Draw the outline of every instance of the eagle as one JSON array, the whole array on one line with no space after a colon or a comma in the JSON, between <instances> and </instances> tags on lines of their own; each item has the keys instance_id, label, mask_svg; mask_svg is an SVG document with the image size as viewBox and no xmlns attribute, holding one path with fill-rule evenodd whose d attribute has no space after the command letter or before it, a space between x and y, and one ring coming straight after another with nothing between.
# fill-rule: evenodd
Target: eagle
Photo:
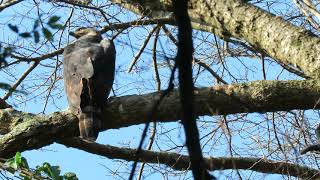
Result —
<instances>
[{"instance_id":1,"label":"eagle","mask_svg":"<svg viewBox=\"0 0 320 180\"><path fill-rule=\"evenodd\" d=\"M114 44L111 40L103 39L100 32L92 28L80 28L69 34L78 39L66 47L63 54L64 58L63 63L64 86L69 106L69 110L77 116L79 120L79 127L80 137L86 140L95 141L101 128L101 115L102 111L113 85L115 70L115 64L116 52Z\"/></svg>"}]
</instances>

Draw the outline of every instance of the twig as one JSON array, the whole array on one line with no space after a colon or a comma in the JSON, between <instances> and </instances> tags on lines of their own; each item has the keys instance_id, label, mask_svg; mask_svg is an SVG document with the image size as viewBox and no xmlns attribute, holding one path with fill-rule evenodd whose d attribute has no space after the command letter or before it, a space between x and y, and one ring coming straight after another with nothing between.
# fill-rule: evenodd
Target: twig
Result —
<instances>
[{"instance_id":1,"label":"twig","mask_svg":"<svg viewBox=\"0 0 320 180\"><path fill-rule=\"evenodd\" d=\"M210 68L210 66L203 62L202 62L198 59L194 57L193 56L193 61L196 63L200 66L207 70L213 77L217 79L218 82L222 82L224 84L229 84L219 76L214 70ZM178 46L178 42L168 29L167 30L166 26L162 26L162 28L171 41L177 46Z\"/></svg>"},{"instance_id":2,"label":"twig","mask_svg":"<svg viewBox=\"0 0 320 180\"><path fill-rule=\"evenodd\" d=\"M266 76L265 63L265 59L263 54L261 54L260 57L262 63L262 67L263 79L266 80Z\"/></svg>"},{"instance_id":3,"label":"twig","mask_svg":"<svg viewBox=\"0 0 320 180\"><path fill-rule=\"evenodd\" d=\"M10 56L13 58L20 60L29 62L34 61L39 61L47 59L63 53L64 49L65 48L61 48L61 49L56 50L50 53L40 56L32 58L23 57L13 54Z\"/></svg>"},{"instance_id":4,"label":"twig","mask_svg":"<svg viewBox=\"0 0 320 180\"><path fill-rule=\"evenodd\" d=\"M156 57L156 49L157 41L160 30L160 28L158 28L155 34L156 34L154 41L153 52L153 62L155 74L157 85L157 91L160 92L161 88L161 83L157 66ZM151 133L149 145L148 144L147 150L150 150L153 144L156 132L156 122L153 122L153 126L152 133ZM136 179L140 180L142 176L143 171L145 163L142 163L142 164L139 171L138 178Z\"/></svg>"},{"instance_id":5,"label":"twig","mask_svg":"<svg viewBox=\"0 0 320 180\"><path fill-rule=\"evenodd\" d=\"M148 43L150 39L153 34L159 27L160 26L157 26L153 28L146 38L144 42L137 53L134 57L133 60L132 60L127 72L130 73L132 71L133 67L137 62L137 61L141 55Z\"/></svg>"},{"instance_id":6,"label":"twig","mask_svg":"<svg viewBox=\"0 0 320 180\"><path fill-rule=\"evenodd\" d=\"M132 180L134 176L135 168L136 168L139 157L142 150L142 146L148 129L151 121L154 121L155 118L154 117L156 113L156 111L159 106L164 98L173 90L174 86L173 82L175 73L177 68L177 65L176 62L171 72L171 77L170 75L169 83L167 89L160 94L160 98L154 102L154 103L151 110L149 111L147 116L148 118L148 122L146 122L145 127L141 136L141 139L138 147L136 153L136 158L133 163L129 178L129 180Z\"/></svg>"},{"instance_id":7,"label":"twig","mask_svg":"<svg viewBox=\"0 0 320 180\"><path fill-rule=\"evenodd\" d=\"M159 36L160 28L158 28L155 34L156 34L155 37L153 47L153 51L152 58L153 60L154 74L157 84L157 90L160 91L161 89L161 82L158 69L157 62L156 52L157 42Z\"/></svg>"},{"instance_id":8,"label":"twig","mask_svg":"<svg viewBox=\"0 0 320 180\"><path fill-rule=\"evenodd\" d=\"M119 29L126 29L133 26L139 26L143 25L143 26L155 24L162 24L173 23L174 21L174 19L170 17L167 17L163 18L159 18L149 19L135 20L130 22L122 23L117 23L106 26L101 29L101 32L104 33L110 30Z\"/></svg>"},{"instance_id":9,"label":"twig","mask_svg":"<svg viewBox=\"0 0 320 180\"><path fill-rule=\"evenodd\" d=\"M7 100L16 89L29 74L31 71L32 73L32 70L36 68L39 63L39 61L35 61L23 74L16 82L11 88L5 95L2 99L5 100Z\"/></svg>"},{"instance_id":10,"label":"twig","mask_svg":"<svg viewBox=\"0 0 320 180\"><path fill-rule=\"evenodd\" d=\"M148 139L150 140L148 145L147 150L151 150L151 148L155 139L156 131L156 122L153 122L153 126L150 138ZM136 179L141 180L142 175L145 163L144 161L141 165L140 169L139 170L138 178Z\"/></svg>"},{"instance_id":11,"label":"twig","mask_svg":"<svg viewBox=\"0 0 320 180\"><path fill-rule=\"evenodd\" d=\"M217 79L218 83L220 82L224 84L229 84L224 80L212 69L211 69L209 65L203 62L202 62L199 60L195 58L194 57L194 62L198 64L200 66L206 69L213 77Z\"/></svg>"},{"instance_id":12,"label":"twig","mask_svg":"<svg viewBox=\"0 0 320 180\"><path fill-rule=\"evenodd\" d=\"M320 29L320 27L318 23L313 19L311 15L309 15L309 11L310 12L315 16L318 18L320 18L320 16L319 12L316 12L318 11L312 8L314 7L311 7L311 4L307 5L306 3L302 3L305 5L299 4L303 2L296 0L293 0L294 3L302 12L307 19L307 20L311 25L313 27L317 30L319 31Z\"/></svg>"}]
</instances>

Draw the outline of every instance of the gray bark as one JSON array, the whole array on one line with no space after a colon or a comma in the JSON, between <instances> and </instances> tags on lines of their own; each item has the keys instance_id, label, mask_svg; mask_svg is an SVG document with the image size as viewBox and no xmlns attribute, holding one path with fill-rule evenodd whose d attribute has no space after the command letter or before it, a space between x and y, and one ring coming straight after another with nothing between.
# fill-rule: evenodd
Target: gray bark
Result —
<instances>
[{"instance_id":1,"label":"gray bark","mask_svg":"<svg viewBox=\"0 0 320 180\"><path fill-rule=\"evenodd\" d=\"M259 81L234 85L228 85L205 88L200 88L195 90L195 115L201 116L206 115L215 115L254 112L284 111L296 109L319 109L320 85L319 81L313 80L309 81ZM77 117L67 112L58 112L45 116L30 114L17 111L7 108L0 111L0 133L4 134L0 139L0 157L11 157L15 152L39 148L65 138L79 136L78 123ZM166 122L178 121L180 118L181 107L179 102L178 91L175 90L165 98L159 107L157 113L154 115L155 119L151 120L147 118L150 110L152 106L159 97L159 93L153 93L141 95L133 95L113 98L109 104L104 110L103 115L103 130L118 128L145 123L149 121Z\"/></svg>"}]
</instances>

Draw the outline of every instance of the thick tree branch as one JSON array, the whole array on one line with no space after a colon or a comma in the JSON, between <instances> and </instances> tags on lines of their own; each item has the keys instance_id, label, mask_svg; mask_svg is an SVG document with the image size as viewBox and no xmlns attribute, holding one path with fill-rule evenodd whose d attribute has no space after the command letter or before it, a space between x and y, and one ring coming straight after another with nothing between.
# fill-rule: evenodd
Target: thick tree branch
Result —
<instances>
[{"instance_id":1,"label":"thick tree branch","mask_svg":"<svg viewBox=\"0 0 320 180\"><path fill-rule=\"evenodd\" d=\"M301 150L300 152L302 155L307 153L308 152L312 152L312 151L316 152L320 152L320 144L315 144L308 146Z\"/></svg>"},{"instance_id":2,"label":"thick tree branch","mask_svg":"<svg viewBox=\"0 0 320 180\"><path fill-rule=\"evenodd\" d=\"M320 39L304 29L297 27L282 19L242 0L228 0L224 1L216 0L191 0L189 4L189 13L194 28L212 32L223 38L233 37L243 39L262 52L267 54L271 57L285 64L290 64L303 70L308 77L320 78L320 57L317 55L320 54ZM135 0L131 1L113 0L112 1L129 10L141 15L147 15L150 17L159 17L170 16L173 10L170 0L160 1L141 1Z\"/></svg>"},{"instance_id":3,"label":"thick tree branch","mask_svg":"<svg viewBox=\"0 0 320 180\"><path fill-rule=\"evenodd\" d=\"M291 176L298 177L305 179L316 179L320 178L320 170L310 168L305 166L301 166L290 163L284 162L280 162L257 158L215 158L211 157L209 158L204 158L204 162L207 169L211 171L218 170L240 169L245 170L250 170L269 174L271 173ZM68 147L72 147L84 150L85 151L112 159L120 159L128 161L134 161L136 158L136 149L126 148L121 148L109 145L103 145L88 141L85 141L79 138L73 138L68 140L58 141ZM144 150L142 150L140 155L139 161L148 163L157 164L163 164L173 169L178 170L190 170L190 160L188 156L180 154L167 152L159 152Z\"/></svg>"},{"instance_id":4,"label":"thick tree branch","mask_svg":"<svg viewBox=\"0 0 320 180\"><path fill-rule=\"evenodd\" d=\"M49 116L39 116L31 114L15 111L11 109L0 110L1 114L0 121L0 127L9 126L13 129L10 132L4 135L0 139L0 158L7 158L11 157L18 151L23 151L28 150L35 149L51 144L57 140L67 137L73 137L79 135L78 126L78 122L75 116L71 114L65 113L54 113ZM3 134L2 129L0 129L0 133Z\"/></svg>"},{"instance_id":5,"label":"thick tree branch","mask_svg":"<svg viewBox=\"0 0 320 180\"><path fill-rule=\"evenodd\" d=\"M223 115L239 113L263 112L286 111L296 109L318 109L320 106L317 102L320 97L320 82L315 80L310 81L259 81L234 85L225 85L206 88L199 88L195 90L195 103L197 105L194 110L195 115L199 116L208 115ZM117 121L108 122L108 128L116 128L134 125L144 123L148 120L146 110L150 109L150 107L159 97L159 93L149 93L151 94L139 95L141 96L134 95L126 96L113 99L108 109L104 112L107 118L115 120ZM155 119L159 122L166 122L180 120L181 116L181 107L179 104L179 95L178 91L174 91L165 98L159 107Z\"/></svg>"},{"instance_id":6,"label":"thick tree branch","mask_svg":"<svg viewBox=\"0 0 320 180\"><path fill-rule=\"evenodd\" d=\"M0 4L0 12L7 8L12 6L18 3L24 1L22 0L9 0L4 3Z\"/></svg>"},{"instance_id":7,"label":"thick tree branch","mask_svg":"<svg viewBox=\"0 0 320 180\"><path fill-rule=\"evenodd\" d=\"M197 105L194 110L195 115L201 116L206 115L229 114L251 112L285 111L296 109L319 109L320 105L317 103L320 97L320 82L315 80L308 81L259 81L248 83L233 85L228 85L205 88L200 88L195 91L195 102ZM54 113L48 116L44 116L31 114L15 111L9 108L0 110L0 134L6 134L0 138L0 157L7 157L11 156L17 151L21 151L38 148L53 143L54 141L63 137L73 137L78 135L78 122L76 117L66 112L62 113ZM104 120L102 125L104 130L114 128L119 128L148 122L148 111L153 104L160 97L160 93L151 93L143 95L134 95L112 98L110 102L103 112ZM175 90L162 100L154 119L159 122L171 122L181 119L181 107L179 101L179 92Z\"/></svg>"}]
</instances>

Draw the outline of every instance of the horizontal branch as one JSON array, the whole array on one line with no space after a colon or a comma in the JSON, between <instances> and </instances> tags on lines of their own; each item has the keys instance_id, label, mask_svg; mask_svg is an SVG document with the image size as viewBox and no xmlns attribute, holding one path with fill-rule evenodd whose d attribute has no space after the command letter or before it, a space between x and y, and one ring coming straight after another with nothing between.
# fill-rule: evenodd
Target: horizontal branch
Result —
<instances>
[{"instance_id":1,"label":"horizontal branch","mask_svg":"<svg viewBox=\"0 0 320 180\"><path fill-rule=\"evenodd\" d=\"M318 109L320 106L318 103L320 96L320 81L312 80L304 81L258 81L240 84L225 85L196 89L194 93L195 97L194 102L196 104L194 112L196 116L213 115L223 115L241 113L247 113L260 112L258 113L281 111L287 111L297 109ZM106 120L104 126L106 129L111 128L119 128L144 123L148 121L148 113L155 101L159 99L161 93L151 93L142 95L134 95L112 98L111 102L104 112ZM181 110L178 91L174 91L164 98L157 111L154 117L157 122L167 122L180 120Z\"/></svg>"},{"instance_id":2,"label":"horizontal branch","mask_svg":"<svg viewBox=\"0 0 320 180\"><path fill-rule=\"evenodd\" d=\"M103 27L100 31L103 33L104 33L110 30L113 30L118 29L116 30L126 29L130 27L139 26L143 26L157 24L174 24L174 19L170 17L163 17L165 18L161 18L143 19L135 20L130 22L118 23L111 24Z\"/></svg>"},{"instance_id":3,"label":"horizontal branch","mask_svg":"<svg viewBox=\"0 0 320 180\"><path fill-rule=\"evenodd\" d=\"M234 158L236 157L228 158L223 157L221 158L215 158L212 157L203 159L207 169L211 171L218 170L240 169L245 170L250 170L263 173L269 173L278 174L297 177L305 179L316 179L320 178L320 170L310 168L305 166L301 166L290 163L273 161L262 158ZM79 138L73 138L68 140L58 141L68 147L72 147L86 151L95 154L106 157L110 159L120 159L128 161L132 161L136 160L136 149L126 148L121 148L109 145L104 145L88 141L83 140ZM173 169L178 170L189 170L190 166L190 161L189 156L184 155L175 153L165 152L159 152L144 150L142 150L139 156L140 157L139 161L148 163L157 164L163 164Z\"/></svg>"},{"instance_id":4,"label":"horizontal branch","mask_svg":"<svg viewBox=\"0 0 320 180\"><path fill-rule=\"evenodd\" d=\"M295 26L281 18L259 8L243 0L227 0L223 1L217 0L190 0L189 11L189 15L193 24L193 28L211 32L223 38L233 37L242 39L246 41L261 52L267 54L271 57L287 65L291 64L305 72L307 76L315 78L315 79L320 77L320 52L320 40L317 36L302 28ZM136 0L129 1L116 0L111 1L139 15L148 15L149 17L156 18L169 16L173 13L172 0L158 1Z\"/></svg>"},{"instance_id":5,"label":"horizontal branch","mask_svg":"<svg viewBox=\"0 0 320 180\"><path fill-rule=\"evenodd\" d=\"M204 88L199 88L195 90L195 115L201 116L208 115L216 115L240 113L286 111L296 109L319 109L320 86L320 82L315 80L303 81L259 81L241 84L227 85ZM0 138L0 157L6 157L11 156L17 151L21 151L38 148L52 143L56 140L66 137L70 137L79 136L77 121L76 117L66 112L61 113L57 112L48 116L44 116L25 113L9 109L0 110L0 134L6 134ZM125 127L145 123L149 121L148 114L153 105L160 98L160 93L150 93L142 95L134 95L112 98L104 110L103 113L104 120L102 124L102 130ZM180 120L181 110L179 99L179 92L176 90L164 98L157 111L153 116L157 122L170 122Z\"/></svg>"},{"instance_id":6,"label":"horizontal branch","mask_svg":"<svg viewBox=\"0 0 320 180\"><path fill-rule=\"evenodd\" d=\"M39 62L39 61L54 57L55 56L56 56L63 53L64 49L65 48L61 48L61 49L56 50L47 54L42 55L37 57L25 57L19 56L15 54L12 54L11 57L19 60L22 60L30 62L33 61Z\"/></svg>"},{"instance_id":7,"label":"horizontal branch","mask_svg":"<svg viewBox=\"0 0 320 180\"><path fill-rule=\"evenodd\" d=\"M8 158L13 156L17 151L21 152L27 150L36 149L51 144L57 140L62 138L78 136L79 134L77 120L76 116L66 113L54 113L49 116L43 116L25 113L14 110L10 108L6 108L8 109L0 110L0 134L7 133L1 137L0 138L0 158ZM6 127L12 129L9 133L3 128Z\"/></svg>"},{"instance_id":8,"label":"horizontal branch","mask_svg":"<svg viewBox=\"0 0 320 180\"><path fill-rule=\"evenodd\" d=\"M307 153L308 152L312 152L312 151L316 152L320 152L320 144L315 144L308 146L301 150L300 152L302 155Z\"/></svg>"}]
</instances>

